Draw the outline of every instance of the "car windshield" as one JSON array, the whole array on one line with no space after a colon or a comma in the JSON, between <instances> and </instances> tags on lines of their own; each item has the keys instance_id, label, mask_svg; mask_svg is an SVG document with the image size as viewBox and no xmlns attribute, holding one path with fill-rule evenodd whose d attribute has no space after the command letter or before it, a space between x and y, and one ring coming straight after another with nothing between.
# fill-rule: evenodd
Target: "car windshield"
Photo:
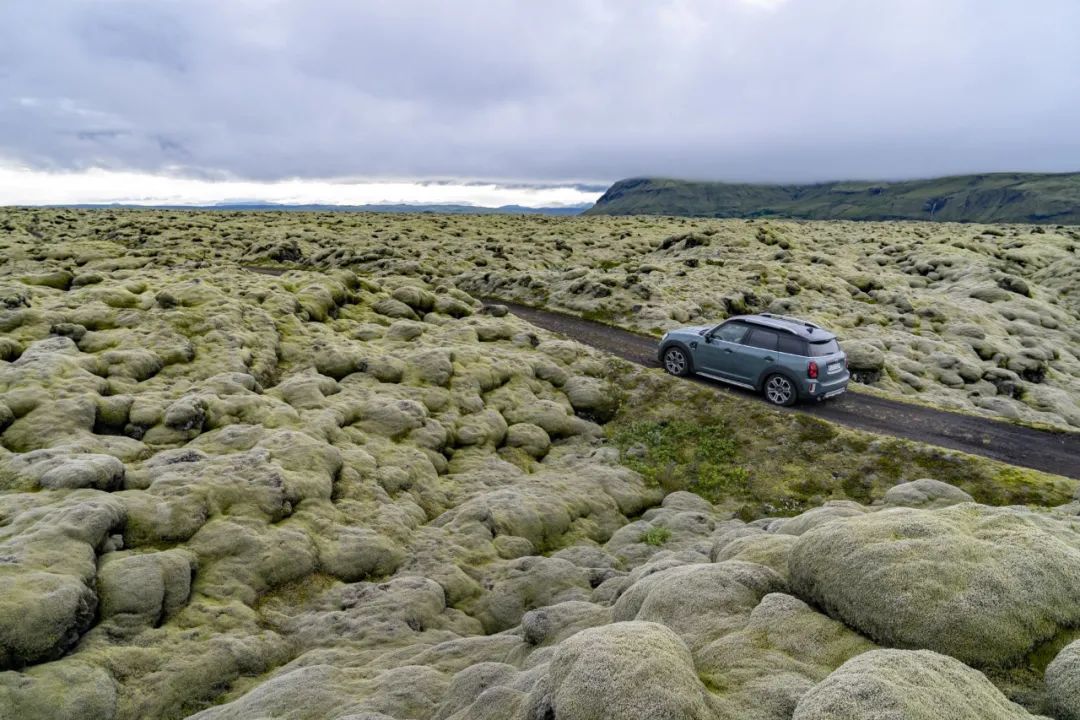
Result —
<instances>
[{"instance_id":1,"label":"car windshield","mask_svg":"<svg viewBox=\"0 0 1080 720\"><path fill-rule=\"evenodd\" d=\"M811 342L809 344L810 355L814 357L820 357L830 355L840 351L839 345L835 339L829 339L831 340Z\"/></svg>"},{"instance_id":2,"label":"car windshield","mask_svg":"<svg viewBox=\"0 0 1080 720\"><path fill-rule=\"evenodd\" d=\"M720 340L728 342L737 343L742 340L748 328L745 324L730 322L722 325L713 331L712 335Z\"/></svg>"}]
</instances>

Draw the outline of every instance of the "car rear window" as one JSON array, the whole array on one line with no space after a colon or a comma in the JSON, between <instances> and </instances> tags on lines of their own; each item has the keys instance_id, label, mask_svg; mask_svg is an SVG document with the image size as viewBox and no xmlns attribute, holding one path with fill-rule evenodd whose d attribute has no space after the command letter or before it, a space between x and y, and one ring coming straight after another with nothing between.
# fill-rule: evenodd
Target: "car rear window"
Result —
<instances>
[{"instance_id":1,"label":"car rear window","mask_svg":"<svg viewBox=\"0 0 1080 720\"><path fill-rule=\"evenodd\" d=\"M744 343L749 346L770 350L776 350L778 345L779 335L774 331L755 328Z\"/></svg>"},{"instance_id":2,"label":"car rear window","mask_svg":"<svg viewBox=\"0 0 1080 720\"><path fill-rule=\"evenodd\" d=\"M799 338L788 334L781 334L779 337L779 344L778 348L779 352L802 356L807 356L806 343Z\"/></svg>"},{"instance_id":3,"label":"car rear window","mask_svg":"<svg viewBox=\"0 0 1080 720\"><path fill-rule=\"evenodd\" d=\"M839 345L835 339L831 339L826 341L809 342L810 355L814 357L820 357L830 355L840 351Z\"/></svg>"}]
</instances>

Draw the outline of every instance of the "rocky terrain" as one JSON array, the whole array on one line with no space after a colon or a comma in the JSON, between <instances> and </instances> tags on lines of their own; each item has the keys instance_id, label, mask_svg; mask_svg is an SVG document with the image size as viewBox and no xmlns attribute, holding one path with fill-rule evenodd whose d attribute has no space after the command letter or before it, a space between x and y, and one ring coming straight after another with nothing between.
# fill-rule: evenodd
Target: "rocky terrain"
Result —
<instances>
[{"instance_id":1,"label":"rocky terrain","mask_svg":"<svg viewBox=\"0 0 1080 720\"><path fill-rule=\"evenodd\" d=\"M952 224L741 221L636 218L612 220L594 226L596 218L538 224L522 244L475 241L473 257L487 253L485 266L472 269L452 256L441 258L461 286L478 293L559 309L656 336L678 324L714 322L738 313L766 311L809 318L837 332L849 354L857 382L889 396L977 414L1071 428L1080 428L1080 227L980 226Z\"/></svg>"},{"instance_id":2,"label":"rocky terrain","mask_svg":"<svg viewBox=\"0 0 1080 720\"><path fill-rule=\"evenodd\" d=\"M477 293L538 297L597 313L588 294L559 288L568 271L592 288L629 269L588 259L624 246L656 257L654 312L689 313L674 289L703 266L733 270L750 261L756 226L719 224L707 243L673 251L631 234L641 221L9 210L0 217L0 718L325 718L377 720L661 718L1075 718L1080 716L1080 513L1076 481L842 428L637 368L545 333L476 300ZM1007 297L995 318L1039 301L1063 317L1053 336L1069 340L1070 288L1046 274L1026 301ZM1016 382L1068 396L1075 357L1062 349L1037 382L1015 370ZM827 299L846 267L837 250L831 275L803 266L807 296ZM1067 235L1048 233L1042 267L1075 267ZM724 265L685 264L730 232L732 249ZM936 325L916 310L881 332L899 339L908 316ZM633 290L616 288L593 301L630 299ZM933 336L947 346L951 321L943 320ZM1050 302L1041 296L1056 282L1066 289ZM628 305L619 316L655 321ZM778 260L762 264L769 276L788 266Z\"/></svg>"},{"instance_id":3,"label":"rocky terrain","mask_svg":"<svg viewBox=\"0 0 1080 720\"><path fill-rule=\"evenodd\" d=\"M558 309L656 336L679 324L713 322L737 313L765 311L800 315L836 330L849 353L856 380L872 392L947 409L1064 428L1080 428L1080 226L978 225L943 223L799 222L597 217L575 218L323 213L224 213L9 211L0 222L0 233L43 238L99 238L148 254L164 252L190 262L215 263L227 258L245 265L357 272L447 281L472 294Z\"/></svg>"}]
</instances>

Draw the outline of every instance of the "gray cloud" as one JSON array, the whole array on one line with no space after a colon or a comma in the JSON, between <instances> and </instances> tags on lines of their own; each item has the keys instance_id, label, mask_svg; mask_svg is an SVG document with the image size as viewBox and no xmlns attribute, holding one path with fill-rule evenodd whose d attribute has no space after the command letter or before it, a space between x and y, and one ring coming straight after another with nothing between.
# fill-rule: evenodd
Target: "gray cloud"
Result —
<instances>
[{"instance_id":1,"label":"gray cloud","mask_svg":"<svg viewBox=\"0 0 1080 720\"><path fill-rule=\"evenodd\" d=\"M1080 169L1080 42L1080 6L1073 0L685 0L640 3L620 0L557 0L546 2L283 0L6 0L0 7L0 159L40 169L106 168L269 180L286 177L445 178L600 182L624 176L652 174L725 179L793 181L855 177L907 177L966 171Z\"/></svg>"}]
</instances>

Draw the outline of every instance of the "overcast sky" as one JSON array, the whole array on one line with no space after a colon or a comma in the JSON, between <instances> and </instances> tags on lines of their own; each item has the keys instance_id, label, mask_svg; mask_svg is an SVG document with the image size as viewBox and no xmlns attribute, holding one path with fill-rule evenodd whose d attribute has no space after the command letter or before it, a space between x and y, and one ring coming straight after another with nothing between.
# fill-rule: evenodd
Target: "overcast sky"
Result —
<instances>
[{"instance_id":1,"label":"overcast sky","mask_svg":"<svg viewBox=\"0 0 1080 720\"><path fill-rule=\"evenodd\" d=\"M589 202L611 180L639 175L782 182L853 178L886 179L993 170L1080 171L1080 2L1072 0L453 0L0 0L0 203L171 199L178 202L264 199L337 202L450 201L515 202L551 204ZM530 184L554 186L557 196L522 187ZM418 180L463 181L422 186Z\"/></svg>"}]
</instances>

